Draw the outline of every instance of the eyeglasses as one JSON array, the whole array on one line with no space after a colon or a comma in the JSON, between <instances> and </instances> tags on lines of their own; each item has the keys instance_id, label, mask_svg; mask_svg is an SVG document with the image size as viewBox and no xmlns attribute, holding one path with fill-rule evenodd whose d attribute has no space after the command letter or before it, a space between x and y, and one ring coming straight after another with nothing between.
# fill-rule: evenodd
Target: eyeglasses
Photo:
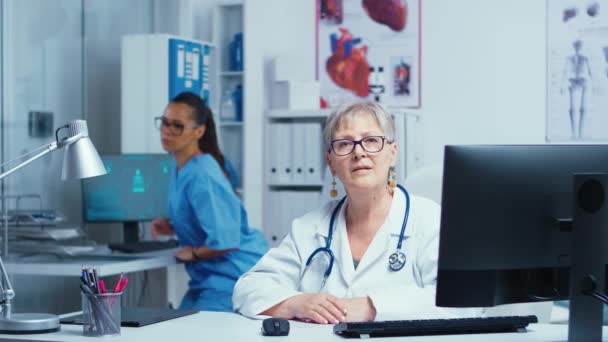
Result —
<instances>
[{"instance_id":1,"label":"eyeglasses","mask_svg":"<svg viewBox=\"0 0 608 342\"><path fill-rule=\"evenodd\" d=\"M177 136L182 135L185 128L191 128L193 129L201 126L197 124L190 126L186 126L182 123L178 121L173 122L162 116L154 118L156 127L160 130L164 127L168 128L170 133Z\"/></svg>"},{"instance_id":2,"label":"eyeglasses","mask_svg":"<svg viewBox=\"0 0 608 342\"><path fill-rule=\"evenodd\" d=\"M353 152L356 146L356 145L360 145L364 151L371 153L377 153L383 149L386 138L385 136L369 136L363 138L359 140L343 139L333 140L331 143L331 147L334 153L338 156L344 156L349 154Z\"/></svg>"}]
</instances>

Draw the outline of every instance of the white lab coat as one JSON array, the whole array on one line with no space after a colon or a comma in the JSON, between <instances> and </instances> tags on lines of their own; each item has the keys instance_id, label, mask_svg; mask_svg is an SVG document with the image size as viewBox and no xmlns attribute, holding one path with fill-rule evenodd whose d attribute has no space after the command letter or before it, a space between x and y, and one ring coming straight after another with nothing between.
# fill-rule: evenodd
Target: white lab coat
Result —
<instances>
[{"instance_id":1,"label":"white lab coat","mask_svg":"<svg viewBox=\"0 0 608 342\"><path fill-rule=\"evenodd\" d=\"M348 201L342 206L336 220L331 248L335 257L333 270L323 291L339 297L369 297L376 310L376 320L437 318L460 316L478 316L482 310L447 309L435 307L435 289L437 269L440 208L434 201L411 195L410 213L402 249L408 259L404 268L396 272L389 269L388 258L396 249L405 212L405 194L396 190L387 219L375 236L355 270L346 231L345 212ZM234 310L246 316L252 317L297 294L318 292L327 264L316 263L307 270L305 277L301 278L308 258L317 248L326 246L330 217L338 201L331 201L323 207L293 221L292 230L279 246L270 250L253 268L239 279L233 293Z\"/></svg>"}]
</instances>

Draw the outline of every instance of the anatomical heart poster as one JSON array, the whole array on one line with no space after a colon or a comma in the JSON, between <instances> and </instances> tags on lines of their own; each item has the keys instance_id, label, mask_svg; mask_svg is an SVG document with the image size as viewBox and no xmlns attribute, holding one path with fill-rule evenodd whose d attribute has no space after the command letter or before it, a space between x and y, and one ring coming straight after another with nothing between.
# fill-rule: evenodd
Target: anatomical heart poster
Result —
<instances>
[{"instance_id":1,"label":"anatomical heart poster","mask_svg":"<svg viewBox=\"0 0 608 342\"><path fill-rule=\"evenodd\" d=\"M420 0L318 0L318 52L317 61L320 86L322 107L327 108L335 107L341 103L358 99L378 102L388 107L420 107Z\"/></svg>"},{"instance_id":2,"label":"anatomical heart poster","mask_svg":"<svg viewBox=\"0 0 608 342\"><path fill-rule=\"evenodd\" d=\"M571 0L547 0L547 103L546 136L547 141L560 142L577 142L604 141L608 140L608 0L593 0L589 1Z\"/></svg>"}]
</instances>

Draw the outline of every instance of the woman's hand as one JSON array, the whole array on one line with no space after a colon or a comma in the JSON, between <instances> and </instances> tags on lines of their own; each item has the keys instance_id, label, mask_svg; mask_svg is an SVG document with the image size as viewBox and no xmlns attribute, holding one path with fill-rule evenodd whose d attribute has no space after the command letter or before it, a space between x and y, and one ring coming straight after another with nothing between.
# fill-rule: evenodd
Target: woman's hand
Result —
<instances>
[{"instance_id":1,"label":"woman's hand","mask_svg":"<svg viewBox=\"0 0 608 342\"><path fill-rule=\"evenodd\" d=\"M267 310L260 314L268 315L290 319L294 318L310 322L315 322L321 324L335 324L346 321L346 310L338 302L339 300L334 296L324 293L318 294L303 294L294 296Z\"/></svg>"},{"instance_id":2,"label":"woman's hand","mask_svg":"<svg viewBox=\"0 0 608 342\"><path fill-rule=\"evenodd\" d=\"M337 299L337 303L346 310L346 321L350 322L373 321L376 316L376 310L372 302L369 297L359 297L355 298L343 298Z\"/></svg>"},{"instance_id":3,"label":"woman's hand","mask_svg":"<svg viewBox=\"0 0 608 342\"><path fill-rule=\"evenodd\" d=\"M175 256L178 260L186 262L188 261L192 261L194 260L193 251L193 247L191 246L185 246L176 252L175 251Z\"/></svg>"},{"instance_id":4,"label":"woman's hand","mask_svg":"<svg viewBox=\"0 0 608 342\"><path fill-rule=\"evenodd\" d=\"M153 239L155 239L160 235L173 235L174 233L172 226L168 220L163 218L161 218L154 220L151 224L151 234Z\"/></svg>"}]
</instances>

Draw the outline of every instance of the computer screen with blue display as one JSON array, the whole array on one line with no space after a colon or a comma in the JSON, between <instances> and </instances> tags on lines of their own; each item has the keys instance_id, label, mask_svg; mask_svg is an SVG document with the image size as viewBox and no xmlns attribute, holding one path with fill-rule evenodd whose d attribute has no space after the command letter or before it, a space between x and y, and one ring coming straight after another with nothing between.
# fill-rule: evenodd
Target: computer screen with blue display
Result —
<instances>
[{"instance_id":1,"label":"computer screen with blue display","mask_svg":"<svg viewBox=\"0 0 608 342\"><path fill-rule=\"evenodd\" d=\"M502 304L567 299L571 300L570 333L576 337L601 327L601 303L598 299L605 291L606 253L604 253L608 211L605 190L608 177L608 145L547 145L477 145L449 146L445 147L440 238L436 302L438 306L453 307L484 307ZM581 321L587 326L578 326Z\"/></svg>"},{"instance_id":2,"label":"computer screen with blue display","mask_svg":"<svg viewBox=\"0 0 608 342\"><path fill-rule=\"evenodd\" d=\"M82 179L83 205L83 216L85 222L123 222L125 226L125 240L137 240L137 229L139 222L153 220L159 217L167 217L167 202L171 170L173 164L172 157L168 154L118 154L116 155L102 155L101 158L107 171L105 176Z\"/></svg>"}]
</instances>

